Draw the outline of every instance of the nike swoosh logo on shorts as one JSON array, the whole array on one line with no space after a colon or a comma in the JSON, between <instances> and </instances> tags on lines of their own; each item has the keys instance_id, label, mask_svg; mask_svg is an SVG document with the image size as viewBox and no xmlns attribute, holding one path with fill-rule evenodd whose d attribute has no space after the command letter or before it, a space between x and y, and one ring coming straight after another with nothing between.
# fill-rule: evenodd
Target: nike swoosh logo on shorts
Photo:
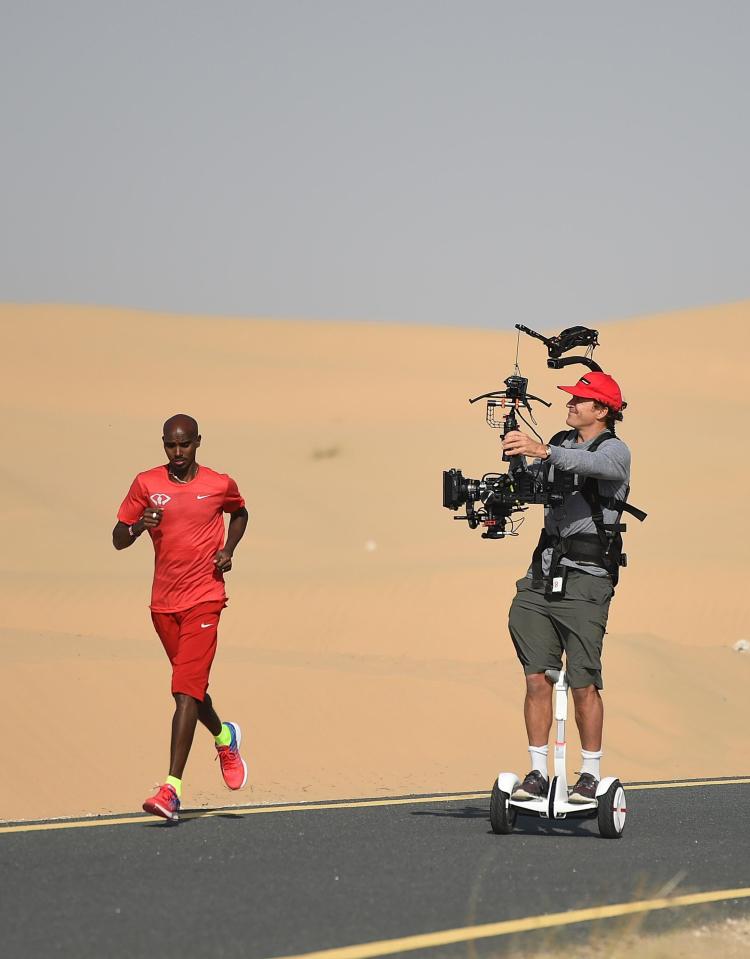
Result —
<instances>
[{"instance_id":1,"label":"nike swoosh logo on shorts","mask_svg":"<svg viewBox=\"0 0 750 959\"><path fill-rule=\"evenodd\" d=\"M205 494L201 495L197 495L196 498L199 500L209 497L216 494Z\"/></svg>"},{"instance_id":2,"label":"nike swoosh logo on shorts","mask_svg":"<svg viewBox=\"0 0 750 959\"><path fill-rule=\"evenodd\" d=\"M201 628L207 628L212 626L215 625L211 623L203 624L205 623L201 623Z\"/></svg>"}]
</instances>

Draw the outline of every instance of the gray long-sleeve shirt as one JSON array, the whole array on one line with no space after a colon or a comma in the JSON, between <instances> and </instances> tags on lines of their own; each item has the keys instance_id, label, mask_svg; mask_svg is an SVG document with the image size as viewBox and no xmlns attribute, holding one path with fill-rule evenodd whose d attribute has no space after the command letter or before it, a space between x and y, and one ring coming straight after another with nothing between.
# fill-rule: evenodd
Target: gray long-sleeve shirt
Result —
<instances>
[{"instance_id":1,"label":"gray long-sleeve shirt","mask_svg":"<svg viewBox=\"0 0 750 959\"><path fill-rule=\"evenodd\" d=\"M575 434L572 439L566 439L561 446L551 446L549 479L553 479L555 468L575 473L580 478L592 477L598 480L599 493L602 498L624 499L630 480L631 453L627 445L618 438L605 440L594 452L587 452L593 439L583 443L577 443ZM597 534L590 508L579 489L575 489L559 507L545 508L544 528L549 533L566 537L578 534ZM600 566L562 558L561 563L597 576L604 576L608 573ZM542 558L542 571L546 577L550 568L552 549L544 550ZM603 513L604 523L616 523L618 513L605 507ZM530 567L527 576L532 577L532 572ZM535 460L535 464L541 464L542 460Z\"/></svg>"}]
</instances>

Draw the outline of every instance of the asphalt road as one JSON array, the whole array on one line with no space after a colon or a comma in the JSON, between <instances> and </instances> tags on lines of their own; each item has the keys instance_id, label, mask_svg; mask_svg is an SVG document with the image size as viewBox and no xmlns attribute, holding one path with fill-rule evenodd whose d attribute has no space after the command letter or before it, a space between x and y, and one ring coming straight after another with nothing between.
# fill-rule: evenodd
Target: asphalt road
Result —
<instances>
[{"instance_id":1,"label":"asphalt road","mask_svg":"<svg viewBox=\"0 0 750 959\"><path fill-rule=\"evenodd\" d=\"M464 929L515 918L683 893L750 887L750 782L628 790L628 822L621 840L600 839L595 821L569 820L557 824L521 817L512 836L494 836L488 825L488 798L410 800L400 804L277 810L260 814L229 810L172 826L147 818L91 827L32 831L0 830L0 954L6 959L52 956L89 957L277 957L451 929ZM644 915L646 929L721 915L750 915L750 897ZM518 935L474 940L469 932L462 943L407 953L415 957L500 955L521 943ZM523 944L555 943L569 955L570 943L611 932L613 920L598 924L571 925L542 933L523 933Z\"/></svg>"}]
</instances>

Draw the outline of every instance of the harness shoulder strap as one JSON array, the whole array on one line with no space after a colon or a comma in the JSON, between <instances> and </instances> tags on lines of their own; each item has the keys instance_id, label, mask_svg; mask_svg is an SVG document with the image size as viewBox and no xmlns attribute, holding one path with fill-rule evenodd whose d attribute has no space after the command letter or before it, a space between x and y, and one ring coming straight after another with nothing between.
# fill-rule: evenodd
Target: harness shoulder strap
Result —
<instances>
[{"instance_id":1,"label":"harness shoulder strap","mask_svg":"<svg viewBox=\"0 0 750 959\"><path fill-rule=\"evenodd\" d=\"M586 452L594 452L605 442L609 440L617 440L618 442L622 442L620 439L609 431L606 429L596 437L588 448Z\"/></svg>"},{"instance_id":2,"label":"harness shoulder strap","mask_svg":"<svg viewBox=\"0 0 750 959\"><path fill-rule=\"evenodd\" d=\"M571 438L575 435L575 430L567 431L569 430L562 430L555 434L549 441L548 445L561 446L566 439Z\"/></svg>"},{"instance_id":3,"label":"harness shoulder strap","mask_svg":"<svg viewBox=\"0 0 750 959\"><path fill-rule=\"evenodd\" d=\"M549 534L543 526L541 531L539 541L532 556L532 576L535 584L543 583L542 564L542 556L546 549L553 548L553 561L550 568L550 572L563 553L566 545L559 536ZM576 430L561 430L552 436L549 442L549 446L561 446L566 440L575 438ZM547 459L543 465L545 479L549 476L551 465Z\"/></svg>"},{"instance_id":4,"label":"harness shoulder strap","mask_svg":"<svg viewBox=\"0 0 750 959\"><path fill-rule=\"evenodd\" d=\"M623 500L615 499L611 499L606 502L607 507L616 511L619 513L626 512L628 513L641 522L644 521L648 514L645 512Z\"/></svg>"},{"instance_id":5,"label":"harness shoulder strap","mask_svg":"<svg viewBox=\"0 0 750 959\"><path fill-rule=\"evenodd\" d=\"M621 531L618 514L616 522L610 527L604 523L603 509L605 505L609 506L609 502L601 497L599 489L599 481L591 477L586 477L580 488L581 494L591 509L592 518L602 549L602 559L604 567L610 574L616 586L621 553ZM616 440L621 441L608 430L604 430L589 446L587 452L594 452L604 443L610 440ZM629 486L624 494L626 500L629 490Z\"/></svg>"},{"instance_id":6,"label":"harness shoulder strap","mask_svg":"<svg viewBox=\"0 0 750 959\"><path fill-rule=\"evenodd\" d=\"M629 494L629 487L627 487L626 493L624 499L617 499L613 497L602 499L599 496L598 481L589 478L583 485L582 492L585 498L587 498L585 488L588 483L591 487L595 487L593 491L593 496L599 498L600 504L616 512L621 515L623 511L629 513L641 522L647 517L647 513L632 505L626 502ZM606 441L610 439L620 439L606 430L596 438L588 448L588 452L593 452Z\"/></svg>"}]
</instances>

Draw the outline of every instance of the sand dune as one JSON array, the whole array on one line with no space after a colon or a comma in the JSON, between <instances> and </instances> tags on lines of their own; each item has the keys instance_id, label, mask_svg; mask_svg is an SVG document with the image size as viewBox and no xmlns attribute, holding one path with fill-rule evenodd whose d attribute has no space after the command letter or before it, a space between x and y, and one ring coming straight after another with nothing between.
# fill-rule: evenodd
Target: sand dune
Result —
<instances>
[{"instance_id":1,"label":"sand dune","mask_svg":"<svg viewBox=\"0 0 750 959\"><path fill-rule=\"evenodd\" d=\"M194 413L204 436L200 461L236 476L251 511L251 527L236 556L212 686L220 711L246 728L252 787L238 797L221 788L208 735L198 739L186 773L187 805L486 788L499 766L525 767L521 678L505 628L507 607L538 535L541 513L530 509L520 536L503 544L484 541L441 509L440 470L455 465L474 475L498 466L497 438L466 398L499 386L512 369L516 336L492 331L163 315L112 309L7 305L0 308L6 363L4 454L0 477L3 516L2 657L9 706L1 746L0 817L10 819L136 809L151 785L166 774L169 669L147 615L152 553L146 540L118 555L109 542L116 509L134 473L161 462L160 424L173 411ZM630 779L745 774L750 761L745 715L750 655L731 652L734 641L748 637L746 480L748 460L745 334L750 302L606 324L597 360L620 380L630 405L620 432L634 450L632 501L650 512L646 524L630 523L627 568L612 608L605 660L607 769ZM554 388L580 374L547 371L543 347L526 339L521 343L521 366L536 392L556 405L539 413L541 432L549 436L564 423L564 396Z\"/></svg>"}]
</instances>

